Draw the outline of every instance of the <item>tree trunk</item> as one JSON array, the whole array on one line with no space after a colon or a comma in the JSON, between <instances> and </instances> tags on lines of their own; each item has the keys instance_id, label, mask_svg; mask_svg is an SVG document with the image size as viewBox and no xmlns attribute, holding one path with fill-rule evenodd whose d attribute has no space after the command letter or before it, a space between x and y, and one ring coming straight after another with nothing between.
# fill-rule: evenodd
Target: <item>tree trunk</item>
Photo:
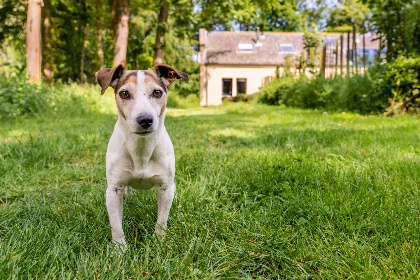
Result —
<instances>
[{"instance_id":1,"label":"tree trunk","mask_svg":"<svg viewBox=\"0 0 420 280\"><path fill-rule=\"evenodd\" d=\"M86 35L86 30L87 24L86 20L87 12L86 2L82 0L82 5L81 18L79 23L80 29L80 35L82 43L81 50L80 59L79 78L82 85L85 81L84 62L85 58L86 42L85 43Z\"/></svg>"},{"instance_id":2,"label":"tree trunk","mask_svg":"<svg viewBox=\"0 0 420 280\"><path fill-rule=\"evenodd\" d=\"M362 36L363 42L363 67L366 68L367 66L366 50L366 44L365 37L365 33L363 33L363 38Z\"/></svg>"},{"instance_id":3,"label":"tree trunk","mask_svg":"<svg viewBox=\"0 0 420 280\"><path fill-rule=\"evenodd\" d=\"M346 64L347 62L346 67L346 69L347 73L345 74L349 75L350 73L350 31L347 31L347 51Z\"/></svg>"},{"instance_id":4,"label":"tree trunk","mask_svg":"<svg viewBox=\"0 0 420 280\"><path fill-rule=\"evenodd\" d=\"M26 52L27 72L29 76L30 81L37 83L41 82L41 8L42 0L28 0L27 25L27 34L26 39L27 47Z\"/></svg>"},{"instance_id":5,"label":"tree trunk","mask_svg":"<svg viewBox=\"0 0 420 280\"><path fill-rule=\"evenodd\" d=\"M118 1L116 0L110 0L111 12L111 25L113 29L113 34L114 38L113 38L115 41L116 31L117 33L118 14L119 16L118 7Z\"/></svg>"},{"instance_id":6,"label":"tree trunk","mask_svg":"<svg viewBox=\"0 0 420 280\"><path fill-rule=\"evenodd\" d=\"M324 45L322 49L321 60L321 65L320 69L321 73L320 73L322 77L325 77L326 67L326 51L327 45Z\"/></svg>"},{"instance_id":7,"label":"tree trunk","mask_svg":"<svg viewBox=\"0 0 420 280\"><path fill-rule=\"evenodd\" d=\"M80 83L84 84L84 79L85 75L84 70L85 50L85 38L86 24L83 22L81 22L80 31L81 31L82 43L81 53L80 58L80 62L79 75Z\"/></svg>"},{"instance_id":8,"label":"tree trunk","mask_svg":"<svg viewBox=\"0 0 420 280\"><path fill-rule=\"evenodd\" d=\"M344 37L341 33L340 38L340 74L343 75L343 59L344 43Z\"/></svg>"},{"instance_id":9,"label":"tree trunk","mask_svg":"<svg viewBox=\"0 0 420 280\"><path fill-rule=\"evenodd\" d=\"M335 54L335 76L339 75L338 74L338 64L339 52L338 54L339 47L339 43L337 39L336 38Z\"/></svg>"},{"instance_id":10,"label":"tree trunk","mask_svg":"<svg viewBox=\"0 0 420 280\"><path fill-rule=\"evenodd\" d=\"M51 83L53 76L52 60L52 56L51 33L51 0L44 0L44 6L42 10L43 17L42 26L43 39L42 42L42 67L45 80L47 83Z\"/></svg>"},{"instance_id":11,"label":"tree trunk","mask_svg":"<svg viewBox=\"0 0 420 280\"><path fill-rule=\"evenodd\" d=\"M126 64L126 57L128 40L129 26L128 27L129 19L129 0L120 0L120 6L118 10L118 18L115 35L114 63L114 67L120 64Z\"/></svg>"},{"instance_id":12,"label":"tree trunk","mask_svg":"<svg viewBox=\"0 0 420 280\"><path fill-rule=\"evenodd\" d=\"M102 31L101 12L101 0L97 0L95 1L96 5L96 22L98 41L98 56L100 69L103 69L104 67L104 45Z\"/></svg>"},{"instance_id":13,"label":"tree trunk","mask_svg":"<svg viewBox=\"0 0 420 280\"><path fill-rule=\"evenodd\" d=\"M163 63L164 55L164 49L163 51L164 44L164 40L168 18L169 8L169 2L167 1L163 1L162 6L161 4L158 20L158 24L156 34L155 48L154 63L155 64Z\"/></svg>"},{"instance_id":14,"label":"tree trunk","mask_svg":"<svg viewBox=\"0 0 420 280\"><path fill-rule=\"evenodd\" d=\"M353 57L352 72L353 75L354 69L357 74L358 72L358 68L357 53L356 36L357 36L356 31L356 25L354 22L353 27Z\"/></svg>"}]
</instances>

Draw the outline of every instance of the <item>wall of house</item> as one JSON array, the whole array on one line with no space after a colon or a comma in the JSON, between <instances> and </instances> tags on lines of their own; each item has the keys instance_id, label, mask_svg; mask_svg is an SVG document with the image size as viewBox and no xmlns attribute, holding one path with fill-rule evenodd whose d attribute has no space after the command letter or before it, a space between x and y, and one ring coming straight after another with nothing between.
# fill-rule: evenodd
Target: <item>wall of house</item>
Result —
<instances>
[{"instance_id":1,"label":"wall of house","mask_svg":"<svg viewBox=\"0 0 420 280\"><path fill-rule=\"evenodd\" d=\"M276 66L252 66L218 65L206 65L207 86L207 90L206 94L201 96L201 104L207 106L216 106L222 104L222 80L232 78L232 96L236 96L237 93L236 82L238 78L246 78L246 94L251 94L259 91L263 85L265 77L274 77L276 74Z\"/></svg>"},{"instance_id":2,"label":"wall of house","mask_svg":"<svg viewBox=\"0 0 420 280\"><path fill-rule=\"evenodd\" d=\"M266 82L271 81L276 75L276 66L247 66L225 65L202 65L200 73L201 83L200 106L217 106L222 104L222 79L232 79L232 96L237 96L237 89L236 85L237 79L245 78L247 82L246 89L246 94L250 94L259 92ZM339 67L336 72L335 68L327 66L325 76L330 77L340 73ZM315 70L318 74L321 69L312 69L306 68L306 76L310 78L314 77L310 70ZM284 68L280 66L278 70L280 77L284 75ZM361 74L365 72L365 68L358 68L358 73ZM299 72L295 69L289 69L295 75L299 75ZM343 67L343 75L347 72L345 67ZM356 73L356 69L354 69L352 73ZM351 66L349 71L352 71Z\"/></svg>"}]
</instances>

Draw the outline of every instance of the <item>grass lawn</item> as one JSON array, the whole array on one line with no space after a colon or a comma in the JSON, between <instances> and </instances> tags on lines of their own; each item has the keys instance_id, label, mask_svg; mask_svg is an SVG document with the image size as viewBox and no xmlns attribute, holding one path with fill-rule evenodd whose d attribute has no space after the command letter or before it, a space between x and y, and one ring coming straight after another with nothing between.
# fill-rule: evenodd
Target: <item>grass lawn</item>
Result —
<instances>
[{"instance_id":1,"label":"grass lawn","mask_svg":"<svg viewBox=\"0 0 420 280\"><path fill-rule=\"evenodd\" d=\"M157 211L156 190L138 191L129 199L125 199L123 226L130 249L122 256L112 255L111 234L104 199L106 184L104 161L107 143L115 122L115 108L107 101L109 109L76 116L38 118L0 123L0 271L2 279L32 278L45 279L136 279L140 277L157 279L216 278L351 278L355 279L400 278L420 278L420 129L420 117L385 118L344 113L329 114L318 111L279 108L262 105L233 104L215 108L167 109L166 126L174 144L177 161L177 194L170 214L167 237L163 241L152 237Z\"/></svg>"}]
</instances>

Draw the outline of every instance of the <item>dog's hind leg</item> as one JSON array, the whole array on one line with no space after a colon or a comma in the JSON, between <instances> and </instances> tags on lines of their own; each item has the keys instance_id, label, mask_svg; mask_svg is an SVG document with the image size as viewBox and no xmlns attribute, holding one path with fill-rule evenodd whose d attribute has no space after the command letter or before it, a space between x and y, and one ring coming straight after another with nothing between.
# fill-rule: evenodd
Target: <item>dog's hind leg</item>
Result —
<instances>
[{"instance_id":1,"label":"dog's hind leg","mask_svg":"<svg viewBox=\"0 0 420 280\"><path fill-rule=\"evenodd\" d=\"M128 197L126 198L130 198L132 194L132 188L128 186L126 187L125 188L125 195Z\"/></svg>"},{"instance_id":2,"label":"dog's hind leg","mask_svg":"<svg viewBox=\"0 0 420 280\"><path fill-rule=\"evenodd\" d=\"M111 228L112 237L112 241L117 245L122 246L122 250L126 248L124 233L122 227L123 202L123 196L122 198L123 192L122 187L113 185L107 187L106 194L106 202Z\"/></svg>"},{"instance_id":3,"label":"dog's hind leg","mask_svg":"<svg viewBox=\"0 0 420 280\"><path fill-rule=\"evenodd\" d=\"M163 185L157 188L158 194L158 216L157 223L155 227L155 232L159 235L164 235L166 230L168 217L173 200L175 191L175 185L176 184L172 183L168 185Z\"/></svg>"}]
</instances>

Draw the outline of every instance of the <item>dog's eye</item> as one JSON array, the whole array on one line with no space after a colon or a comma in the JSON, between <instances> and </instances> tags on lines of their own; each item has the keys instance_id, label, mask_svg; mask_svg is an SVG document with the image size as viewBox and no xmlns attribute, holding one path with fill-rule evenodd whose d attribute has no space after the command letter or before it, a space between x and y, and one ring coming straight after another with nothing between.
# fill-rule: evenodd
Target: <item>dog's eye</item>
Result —
<instances>
[{"instance_id":1,"label":"dog's eye","mask_svg":"<svg viewBox=\"0 0 420 280\"><path fill-rule=\"evenodd\" d=\"M163 93L161 90L154 90L153 92L153 96L156 98L158 98L162 97Z\"/></svg>"},{"instance_id":2,"label":"dog's eye","mask_svg":"<svg viewBox=\"0 0 420 280\"><path fill-rule=\"evenodd\" d=\"M128 91L124 90L119 93L119 94L122 99L126 99L129 98L129 95Z\"/></svg>"}]
</instances>

